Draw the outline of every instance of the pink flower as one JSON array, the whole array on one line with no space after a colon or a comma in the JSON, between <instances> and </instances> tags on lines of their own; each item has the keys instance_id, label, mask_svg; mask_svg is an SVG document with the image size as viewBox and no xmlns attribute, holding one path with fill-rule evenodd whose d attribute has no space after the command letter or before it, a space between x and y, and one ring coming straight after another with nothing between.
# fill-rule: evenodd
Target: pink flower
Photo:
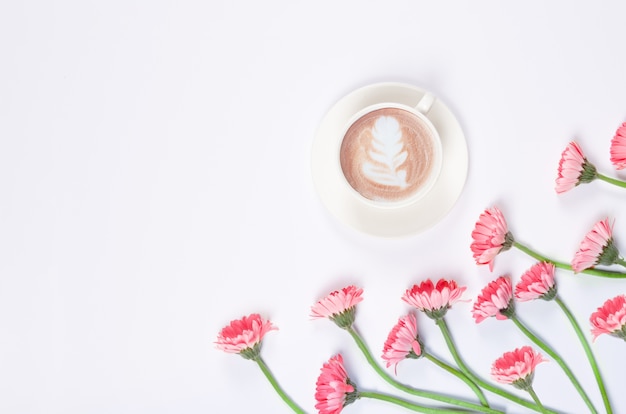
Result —
<instances>
[{"instance_id":1,"label":"pink flower","mask_svg":"<svg viewBox=\"0 0 626 414\"><path fill-rule=\"evenodd\" d=\"M405 316L400 318L397 323L392 329L384 345L382 359L386 361L386 367L393 365L397 366L398 363L407 358L419 358L422 354L422 346L419 340L419 335L417 331L417 320L414 314L410 313Z\"/></svg>"},{"instance_id":2,"label":"pink flower","mask_svg":"<svg viewBox=\"0 0 626 414\"><path fill-rule=\"evenodd\" d=\"M521 301L528 301L540 298L546 300L552 300L556 295L556 289L554 276L555 270L555 265L547 262L541 262L532 266L527 272L522 275L520 282L516 285L515 292L515 297Z\"/></svg>"},{"instance_id":3,"label":"pink flower","mask_svg":"<svg viewBox=\"0 0 626 414\"><path fill-rule=\"evenodd\" d=\"M616 262L619 257L619 253L613 242L612 231L612 226L607 218L596 223L592 229L585 237L581 243L572 261L572 269L577 273L589 268L591 268L598 264L605 265L610 265Z\"/></svg>"},{"instance_id":4,"label":"pink flower","mask_svg":"<svg viewBox=\"0 0 626 414\"><path fill-rule=\"evenodd\" d=\"M619 295L614 298L608 300L591 315L590 322L592 326L592 334L594 341L600 334L608 334L626 340L626 295Z\"/></svg>"},{"instance_id":5,"label":"pink flower","mask_svg":"<svg viewBox=\"0 0 626 414\"><path fill-rule=\"evenodd\" d=\"M621 170L626 168L626 121L616 131L615 135L611 141L610 154L610 159L613 164L617 170Z\"/></svg>"},{"instance_id":6,"label":"pink flower","mask_svg":"<svg viewBox=\"0 0 626 414\"><path fill-rule=\"evenodd\" d=\"M507 352L494 362L491 369L491 374L496 381L505 384L511 384L520 389L529 389L532 384L532 380L534 375L534 371L537 365L542 362L548 362L541 354L537 353L529 346L524 346L511 352Z\"/></svg>"},{"instance_id":7,"label":"pink flower","mask_svg":"<svg viewBox=\"0 0 626 414\"><path fill-rule=\"evenodd\" d=\"M311 307L311 315L314 319L327 318L331 319L339 326L345 329L351 327L354 321L355 305L362 301L362 297L363 289L350 285L338 291L334 291Z\"/></svg>"},{"instance_id":8,"label":"pink flower","mask_svg":"<svg viewBox=\"0 0 626 414\"><path fill-rule=\"evenodd\" d=\"M254 359L259 355L260 349L260 344L265 334L270 331L279 329L270 322L264 319L258 314L252 314L241 319L231 321L229 325L223 328L219 334L216 343L217 348L228 353L237 353L247 359Z\"/></svg>"},{"instance_id":9,"label":"pink flower","mask_svg":"<svg viewBox=\"0 0 626 414\"><path fill-rule=\"evenodd\" d=\"M340 353L325 363L317 380L315 398L317 402L315 408L322 414L336 414L340 413L343 407L355 401L358 396L355 384L351 382L343 365L343 359Z\"/></svg>"},{"instance_id":10,"label":"pink flower","mask_svg":"<svg viewBox=\"0 0 626 414\"><path fill-rule=\"evenodd\" d=\"M470 247L473 253L473 256L477 264L489 264L489 269L493 271L494 259L501 251L509 250L513 243L513 236L508 230L506 221L502 213L497 207L493 207L484 211L479 218L472 233L472 237L473 241Z\"/></svg>"},{"instance_id":11,"label":"pink flower","mask_svg":"<svg viewBox=\"0 0 626 414\"><path fill-rule=\"evenodd\" d=\"M511 281L509 277L501 276L489 283L481 292L473 306L472 313L476 323L480 323L485 319L489 317L495 317L499 320L505 320L514 314L514 306Z\"/></svg>"},{"instance_id":12,"label":"pink flower","mask_svg":"<svg viewBox=\"0 0 626 414\"><path fill-rule=\"evenodd\" d=\"M563 193L570 190L579 184L579 179L583 170L583 166L586 161L586 159L579 145L571 141L562 153L560 161L559 160L558 175L556 181L556 189L557 193Z\"/></svg>"},{"instance_id":13,"label":"pink flower","mask_svg":"<svg viewBox=\"0 0 626 414\"><path fill-rule=\"evenodd\" d=\"M435 286L432 280L428 279L419 285L415 285L410 289L408 289L402 297L403 301L423 312L432 319L438 319L444 316L447 311L455 302L459 301L461 296L467 287L459 287L455 281L448 281L444 279L440 279Z\"/></svg>"}]
</instances>

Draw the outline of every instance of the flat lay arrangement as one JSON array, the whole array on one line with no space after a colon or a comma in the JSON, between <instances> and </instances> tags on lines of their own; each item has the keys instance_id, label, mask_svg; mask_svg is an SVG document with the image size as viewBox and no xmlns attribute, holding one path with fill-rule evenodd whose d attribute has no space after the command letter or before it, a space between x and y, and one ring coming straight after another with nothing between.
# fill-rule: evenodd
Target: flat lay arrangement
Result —
<instances>
[{"instance_id":1,"label":"flat lay arrangement","mask_svg":"<svg viewBox=\"0 0 626 414\"><path fill-rule=\"evenodd\" d=\"M624 345L626 334L626 56L623 51L626 2L526 1L340 1L110 0L106 2L25 0L0 3L0 414L249 414L253 413L398 414L406 412L493 413L626 413Z\"/></svg>"}]
</instances>

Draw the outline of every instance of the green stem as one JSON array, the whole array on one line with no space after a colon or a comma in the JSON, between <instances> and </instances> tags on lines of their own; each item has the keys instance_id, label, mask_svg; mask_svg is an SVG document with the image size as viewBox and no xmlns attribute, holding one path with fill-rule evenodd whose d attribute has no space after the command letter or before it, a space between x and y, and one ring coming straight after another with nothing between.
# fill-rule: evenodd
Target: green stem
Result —
<instances>
[{"instance_id":1,"label":"green stem","mask_svg":"<svg viewBox=\"0 0 626 414\"><path fill-rule=\"evenodd\" d=\"M364 355L370 365L379 375L383 379L392 386L409 394L438 401L471 409L477 412L489 413L494 414L503 412L464 401L432 392L416 389L403 384L397 381L393 378L377 363L375 359L358 333L351 327L345 328L353 338Z\"/></svg>"},{"instance_id":2,"label":"green stem","mask_svg":"<svg viewBox=\"0 0 626 414\"><path fill-rule=\"evenodd\" d=\"M593 404L572 372L563 359L549 346L532 332L518 319L516 315L512 315L510 319L514 322L519 329L533 342L549 355L556 361L566 374L592 413L597 414L597 411L593 405Z\"/></svg>"},{"instance_id":3,"label":"green stem","mask_svg":"<svg viewBox=\"0 0 626 414\"><path fill-rule=\"evenodd\" d=\"M565 263L556 261L548 258L538 253L523 245L516 241L514 241L513 246L532 257L540 261L552 263L555 267L571 271L573 270L570 264ZM581 271L580 273L609 278L626 278L626 274L621 272L612 271L593 268L589 268Z\"/></svg>"},{"instance_id":4,"label":"green stem","mask_svg":"<svg viewBox=\"0 0 626 414\"><path fill-rule=\"evenodd\" d=\"M607 414L611 414L612 410L609 398L595 358L591 349L590 345L585 336L580 326L568 308L558 295L555 300L565 314L572 325L583 347L590 364L594 373L595 378L601 393Z\"/></svg>"},{"instance_id":5,"label":"green stem","mask_svg":"<svg viewBox=\"0 0 626 414\"><path fill-rule=\"evenodd\" d=\"M596 173L596 177L599 179L614 185L624 188L626 188L626 182L623 181L618 179L612 178L602 174L598 173Z\"/></svg>"},{"instance_id":6,"label":"green stem","mask_svg":"<svg viewBox=\"0 0 626 414\"><path fill-rule=\"evenodd\" d=\"M541 408L543 414L547 412L538 397L532 386L529 386L527 390L537 405Z\"/></svg>"},{"instance_id":7,"label":"green stem","mask_svg":"<svg viewBox=\"0 0 626 414\"><path fill-rule=\"evenodd\" d=\"M358 394L359 397L368 398L385 401L401 406L410 410L422 413L432 414L443 413L453 413L458 414L458 410L443 409L420 406L399 398L385 394L377 393L375 392L359 391Z\"/></svg>"},{"instance_id":8,"label":"green stem","mask_svg":"<svg viewBox=\"0 0 626 414\"><path fill-rule=\"evenodd\" d=\"M483 406L489 407L489 403L488 403L484 394L480 388L466 375L460 371L453 367L438 359L432 355L428 353L424 353L423 356L430 361L434 363L445 370L454 375L466 383L474 392L480 401Z\"/></svg>"},{"instance_id":9,"label":"green stem","mask_svg":"<svg viewBox=\"0 0 626 414\"><path fill-rule=\"evenodd\" d=\"M275 390L280 396L283 400L295 413L302 414L306 414L306 412L297 405L284 391L280 386L271 372L265 363L259 355L255 360L259 366L261 370L269 381Z\"/></svg>"},{"instance_id":10,"label":"green stem","mask_svg":"<svg viewBox=\"0 0 626 414\"><path fill-rule=\"evenodd\" d=\"M493 385L483 380L471 371L464 362L460 356L453 341L445 319L441 318L435 321L443 335L447 345L455 361L461 370L478 385L487 390L493 393L501 396L509 400L527 408L540 412L542 412L542 408L535 403L528 401ZM549 413L556 414L556 412L548 410Z\"/></svg>"}]
</instances>

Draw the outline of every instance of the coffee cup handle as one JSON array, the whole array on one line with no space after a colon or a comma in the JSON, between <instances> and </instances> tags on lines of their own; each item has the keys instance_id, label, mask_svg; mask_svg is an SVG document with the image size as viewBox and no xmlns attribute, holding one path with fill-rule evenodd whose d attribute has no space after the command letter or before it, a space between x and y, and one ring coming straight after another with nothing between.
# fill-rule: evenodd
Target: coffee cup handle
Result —
<instances>
[{"instance_id":1,"label":"coffee cup handle","mask_svg":"<svg viewBox=\"0 0 626 414\"><path fill-rule=\"evenodd\" d=\"M422 97L415 107L415 111L416 110L425 115L429 112L432 107L434 103L436 98L431 94L427 92L422 96Z\"/></svg>"}]
</instances>

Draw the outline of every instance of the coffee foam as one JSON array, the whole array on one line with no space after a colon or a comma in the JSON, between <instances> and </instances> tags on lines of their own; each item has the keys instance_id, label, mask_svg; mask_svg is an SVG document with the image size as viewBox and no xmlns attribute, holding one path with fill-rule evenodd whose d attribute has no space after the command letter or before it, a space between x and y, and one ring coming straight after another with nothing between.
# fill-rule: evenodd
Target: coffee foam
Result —
<instances>
[{"instance_id":1,"label":"coffee foam","mask_svg":"<svg viewBox=\"0 0 626 414\"><path fill-rule=\"evenodd\" d=\"M427 183L435 162L435 146L432 132L426 123L412 112L397 108L382 108L367 113L352 124L344 136L340 151L340 162L343 173L350 185L365 198L382 203L392 203L406 200L416 193Z\"/></svg>"}]
</instances>

